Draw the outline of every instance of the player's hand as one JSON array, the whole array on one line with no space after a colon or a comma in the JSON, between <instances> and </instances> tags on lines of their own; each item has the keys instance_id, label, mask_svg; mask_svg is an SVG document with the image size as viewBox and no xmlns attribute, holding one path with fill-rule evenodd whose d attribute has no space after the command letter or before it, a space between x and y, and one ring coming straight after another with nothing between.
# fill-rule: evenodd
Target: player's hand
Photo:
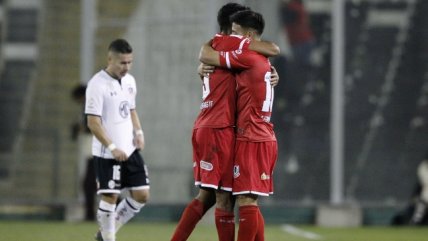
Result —
<instances>
[{"instance_id":1,"label":"player's hand","mask_svg":"<svg viewBox=\"0 0 428 241\"><path fill-rule=\"evenodd\" d=\"M208 65L201 63L198 67L198 73L201 77L205 77L209 76L209 74L214 72L215 66Z\"/></svg>"},{"instance_id":2,"label":"player's hand","mask_svg":"<svg viewBox=\"0 0 428 241\"><path fill-rule=\"evenodd\" d=\"M137 134L139 135L135 135L133 142L135 147L140 150L143 150L145 146L145 143L144 134Z\"/></svg>"},{"instance_id":3,"label":"player's hand","mask_svg":"<svg viewBox=\"0 0 428 241\"><path fill-rule=\"evenodd\" d=\"M275 87L279 82L279 76L275 68L276 67L271 66L271 86Z\"/></svg>"},{"instance_id":4,"label":"player's hand","mask_svg":"<svg viewBox=\"0 0 428 241\"><path fill-rule=\"evenodd\" d=\"M116 148L112 151L111 152L115 160L116 159L117 161L124 162L122 161L127 161L128 158L125 152L118 148Z\"/></svg>"}]
</instances>

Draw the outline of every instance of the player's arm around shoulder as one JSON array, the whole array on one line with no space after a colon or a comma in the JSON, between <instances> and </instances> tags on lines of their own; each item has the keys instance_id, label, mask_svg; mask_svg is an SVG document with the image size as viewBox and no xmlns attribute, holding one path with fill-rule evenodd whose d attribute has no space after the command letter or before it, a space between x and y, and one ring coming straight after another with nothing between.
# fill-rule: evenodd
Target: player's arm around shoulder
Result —
<instances>
[{"instance_id":1,"label":"player's arm around shoulder","mask_svg":"<svg viewBox=\"0 0 428 241\"><path fill-rule=\"evenodd\" d=\"M279 53L280 55L280 50L279 46L274 43L267 41L252 40L248 48L253 51L257 52L267 57L273 57L278 55Z\"/></svg>"},{"instance_id":2,"label":"player's arm around shoulder","mask_svg":"<svg viewBox=\"0 0 428 241\"><path fill-rule=\"evenodd\" d=\"M199 55L199 60L203 63L209 65L220 66L220 61L219 52L215 50L211 47L211 41L206 43L201 47L201 49Z\"/></svg>"}]
</instances>

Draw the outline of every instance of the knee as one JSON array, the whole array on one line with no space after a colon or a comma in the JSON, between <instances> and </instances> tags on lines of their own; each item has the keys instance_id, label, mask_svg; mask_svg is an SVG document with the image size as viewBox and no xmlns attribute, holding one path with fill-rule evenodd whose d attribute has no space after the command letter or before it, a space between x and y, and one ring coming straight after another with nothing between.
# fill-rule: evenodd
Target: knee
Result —
<instances>
[{"instance_id":1,"label":"knee","mask_svg":"<svg viewBox=\"0 0 428 241\"><path fill-rule=\"evenodd\" d=\"M131 193L131 197L136 201L140 203L147 203L149 199L150 195L149 190L137 190L139 191L134 191Z\"/></svg>"},{"instance_id":2,"label":"knee","mask_svg":"<svg viewBox=\"0 0 428 241\"><path fill-rule=\"evenodd\" d=\"M227 211L233 211L234 205L234 201L232 195L229 194L231 193L223 192L221 193L217 193L216 196L216 208L221 209Z\"/></svg>"},{"instance_id":3,"label":"knee","mask_svg":"<svg viewBox=\"0 0 428 241\"><path fill-rule=\"evenodd\" d=\"M238 206L242 206L253 205L257 205L257 196L255 195L249 194L251 195L238 195L236 199Z\"/></svg>"}]
</instances>

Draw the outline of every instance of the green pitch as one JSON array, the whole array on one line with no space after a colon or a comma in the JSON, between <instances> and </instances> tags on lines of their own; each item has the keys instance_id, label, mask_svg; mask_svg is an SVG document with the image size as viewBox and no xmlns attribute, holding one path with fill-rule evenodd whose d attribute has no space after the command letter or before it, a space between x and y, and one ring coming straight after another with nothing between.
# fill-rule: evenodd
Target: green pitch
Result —
<instances>
[{"instance_id":1,"label":"green pitch","mask_svg":"<svg viewBox=\"0 0 428 241\"><path fill-rule=\"evenodd\" d=\"M266 226L265 235L267 241L306 241L310 240L329 241L428 241L428 227L414 228L371 227L355 228L324 228L309 226L273 225ZM26 222L0 221L0 240L21 241L84 241L93 240L93 236L98 227L95 223L76 223L54 222L36 222L32 221ZM142 223L132 222L121 229L117 236L117 241L168 241L176 225L172 223ZM214 226L205 224L198 226L188 241L217 241L216 232Z\"/></svg>"}]
</instances>

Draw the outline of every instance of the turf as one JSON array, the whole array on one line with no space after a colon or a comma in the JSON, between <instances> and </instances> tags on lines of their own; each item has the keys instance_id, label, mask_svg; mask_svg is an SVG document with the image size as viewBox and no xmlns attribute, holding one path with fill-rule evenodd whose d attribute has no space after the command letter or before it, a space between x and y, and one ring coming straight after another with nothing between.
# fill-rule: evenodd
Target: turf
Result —
<instances>
[{"instance_id":1,"label":"turf","mask_svg":"<svg viewBox=\"0 0 428 241\"><path fill-rule=\"evenodd\" d=\"M309 240L332 241L428 241L428 227L418 228L369 227L357 228L324 228L309 226L301 226L297 227L291 226L292 231L297 231L290 233L290 226L285 230L284 226L278 225L268 225L265 231L265 239L268 241L305 241ZM81 241L92 240L97 227L96 223L76 223L54 222L28 222L0 221L0 240L21 241ZM142 223L132 222L124 227L117 235L117 241L168 241L176 225L172 223ZM214 225L204 225L199 225L189 239L189 241L218 241ZM304 238L302 235L308 235Z\"/></svg>"}]
</instances>

